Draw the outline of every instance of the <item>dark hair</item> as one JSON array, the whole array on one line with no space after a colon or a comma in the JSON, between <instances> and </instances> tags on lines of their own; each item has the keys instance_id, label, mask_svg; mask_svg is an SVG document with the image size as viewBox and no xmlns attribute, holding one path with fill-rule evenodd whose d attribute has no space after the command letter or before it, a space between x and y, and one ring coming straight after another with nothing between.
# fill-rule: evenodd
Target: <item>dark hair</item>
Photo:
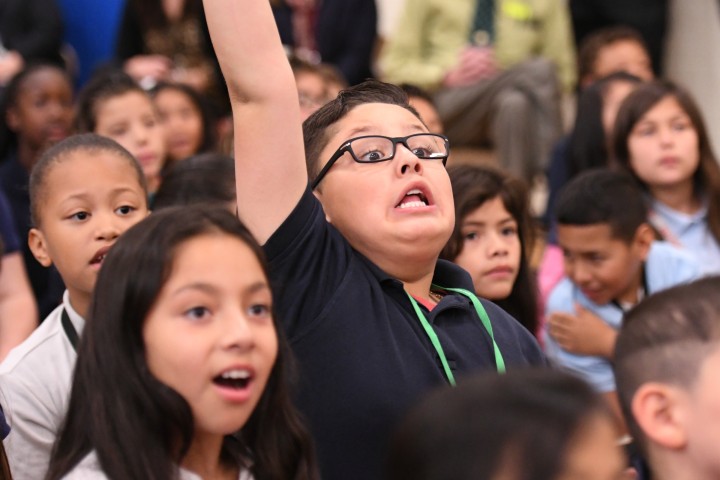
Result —
<instances>
[{"instance_id":1,"label":"dark hair","mask_svg":"<svg viewBox=\"0 0 720 480\"><path fill-rule=\"evenodd\" d=\"M52 70L61 74L67 81L69 86L72 88L72 80L66 70L53 63L30 63L14 76L5 87L0 100L0 112L2 112L2 120L0 123L0 159L6 157L10 151L17 147L17 134L8 127L7 118L9 110L16 107L20 91L24 85L25 81L39 71L48 70Z\"/></svg>"},{"instance_id":2,"label":"dark hair","mask_svg":"<svg viewBox=\"0 0 720 480\"><path fill-rule=\"evenodd\" d=\"M698 138L699 164L693 176L694 188L695 195L699 196L703 194L707 196L708 204L708 211L707 220L709 228L716 241L720 243L720 167L712 150L709 137L700 111L689 93L672 82L661 80L641 85L624 100L619 109L613 136L614 159L620 167L630 173L646 191L648 186L635 174L632 168L628 140L635 126L649 110L662 100L669 97L675 99L689 118Z\"/></svg>"},{"instance_id":3,"label":"dark hair","mask_svg":"<svg viewBox=\"0 0 720 480\"><path fill-rule=\"evenodd\" d=\"M622 71L613 73L594 82L583 90L579 95L575 123L569 136L567 152L568 175L569 179L583 171L594 168L608 167L610 159L609 147L611 132L606 133L603 124L603 110L605 103L605 97L614 84L621 83L627 83L635 85L642 83L641 79L631 74Z\"/></svg>"},{"instance_id":4,"label":"dark hair","mask_svg":"<svg viewBox=\"0 0 720 480\"><path fill-rule=\"evenodd\" d=\"M70 136L45 151L30 173L29 188L31 219L33 225L40 226L40 209L44 192L46 188L46 180L48 173L54 165L68 158L76 152L80 151L92 153L103 151L113 154L127 162L135 172L138 177L138 181L147 199L147 188L145 177L137 160L124 148L112 139L91 133Z\"/></svg>"},{"instance_id":5,"label":"dark hair","mask_svg":"<svg viewBox=\"0 0 720 480\"><path fill-rule=\"evenodd\" d=\"M167 16L163 9L162 0L127 0L125 9L132 9L133 15L140 23L143 32L153 28L159 28L167 25L169 21ZM194 18L203 13L202 8L202 4L200 0L185 0L181 19Z\"/></svg>"},{"instance_id":6,"label":"dark hair","mask_svg":"<svg viewBox=\"0 0 720 480\"><path fill-rule=\"evenodd\" d=\"M587 77L593 76L595 65L600 52L606 46L622 41L626 41L635 42L648 52L647 44L640 33L636 30L627 26L620 25L618 26L612 26L599 29L587 35L582 41L579 46L578 53L578 78L581 80Z\"/></svg>"},{"instance_id":7,"label":"dark hair","mask_svg":"<svg viewBox=\"0 0 720 480\"><path fill-rule=\"evenodd\" d=\"M166 173L153 201L153 211L172 206L189 205L203 203L219 204L232 202L236 199L235 170L234 162L232 158L221 154L207 153L188 158L175 163Z\"/></svg>"},{"instance_id":8,"label":"dark hair","mask_svg":"<svg viewBox=\"0 0 720 480\"><path fill-rule=\"evenodd\" d=\"M216 146L214 126L215 120L211 113L210 108L206 100L193 88L185 84L178 83L160 82L151 90L150 94L152 98L156 98L162 91L172 90L179 92L187 97L199 113L202 124L202 141L196 153L210 152Z\"/></svg>"},{"instance_id":9,"label":"dark hair","mask_svg":"<svg viewBox=\"0 0 720 480\"><path fill-rule=\"evenodd\" d=\"M118 69L99 70L88 82L79 93L76 122L78 132L94 132L97 126L97 111L100 103L117 96L123 95L129 92L137 92L143 95L148 95L129 75Z\"/></svg>"},{"instance_id":10,"label":"dark hair","mask_svg":"<svg viewBox=\"0 0 720 480\"><path fill-rule=\"evenodd\" d=\"M416 85L407 83L403 83L398 86L407 94L409 98L415 97L424 100L435 107L435 101L430 93L424 89Z\"/></svg>"},{"instance_id":11,"label":"dark hair","mask_svg":"<svg viewBox=\"0 0 720 480\"><path fill-rule=\"evenodd\" d=\"M4 447L3 441L0 441L0 480L12 480L12 477L10 468Z\"/></svg>"},{"instance_id":12,"label":"dark hair","mask_svg":"<svg viewBox=\"0 0 720 480\"><path fill-rule=\"evenodd\" d=\"M496 478L501 471L520 469L514 477L520 480L544 480L556 478L564 468L566 454L575 434L596 416L604 417L611 421L611 414L600 396L579 378L557 371L538 369L508 371L505 375L488 373L466 379L453 388L445 387L432 393L410 412L391 438L388 474L388 480L412 479L417 480L467 480Z\"/></svg>"},{"instance_id":13,"label":"dark hair","mask_svg":"<svg viewBox=\"0 0 720 480\"><path fill-rule=\"evenodd\" d=\"M669 384L690 390L697 377L704 360L720 347L720 277L709 277L694 282L662 291L645 299L625 316L616 344L613 364L619 400L630 430L647 455L647 440L633 417L631 407L634 395L643 384L653 382Z\"/></svg>"},{"instance_id":14,"label":"dark hair","mask_svg":"<svg viewBox=\"0 0 720 480\"><path fill-rule=\"evenodd\" d=\"M454 262L462 251L464 242L462 231L462 225L466 217L486 202L499 197L505 208L517 223L521 250L519 271L510 295L505 299L495 302L522 323L534 336L537 332L537 323L538 309L536 285L529 267L528 254L533 249L535 237L534 225L529 210L527 189L523 181L507 174L498 169L486 166L460 165L448 168L454 198L456 222L449 241L441 252L440 257Z\"/></svg>"},{"instance_id":15,"label":"dark hair","mask_svg":"<svg viewBox=\"0 0 720 480\"><path fill-rule=\"evenodd\" d=\"M238 239L250 248L265 270L262 250L249 232L234 215L223 209L206 206L169 208L152 214L123 234L109 253L99 274L88 321L81 341L66 422L55 444L47 479L59 479L94 449L105 473L112 479L168 479L187 451L193 438L193 418L189 405L179 394L155 378L148 369L142 332L144 322L169 276L178 248L190 239L207 234L221 233ZM267 384L257 405L247 422L237 434L226 436L223 446L224 457L250 470L255 479L314 479L314 464L309 436L290 401L288 380L291 357L288 343L274 318L278 340L278 355Z\"/></svg>"},{"instance_id":16,"label":"dark hair","mask_svg":"<svg viewBox=\"0 0 720 480\"><path fill-rule=\"evenodd\" d=\"M627 174L604 169L595 169L581 173L562 188L559 193L556 208L557 222L561 225L584 226L600 224L607 224L610 228L613 237L628 243L632 242L639 227L647 222L648 208L642 193L633 179Z\"/></svg>"},{"instance_id":17,"label":"dark hair","mask_svg":"<svg viewBox=\"0 0 720 480\"><path fill-rule=\"evenodd\" d=\"M379 103L395 105L404 108L420 119L416 110L409 105L407 95L397 86L375 80L368 80L340 92L337 97L320 108L303 122L303 133L308 177L311 181L315 178L322 167L320 156L321 152L326 146L331 135L327 133L329 128L346 116L352 109L360 105L371 103Z\"/></svg>"}]
</instances>

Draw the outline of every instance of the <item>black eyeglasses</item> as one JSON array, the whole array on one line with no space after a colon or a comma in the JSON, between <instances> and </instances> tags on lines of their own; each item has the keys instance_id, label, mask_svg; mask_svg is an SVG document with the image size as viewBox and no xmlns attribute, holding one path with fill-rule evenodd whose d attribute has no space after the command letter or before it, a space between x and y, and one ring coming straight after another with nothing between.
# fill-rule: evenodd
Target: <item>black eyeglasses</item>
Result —
<instances>
[{"instance_id":1,"label":"black eyeglasses","mask_svg":"<svg viewBox=\"0 0 720 480\"><path fill-rule=\"evenodd\" d=\"M448 138L440 134L424 133L419 133L403 137L389 137L377 135L372 135L356 137L344 142L332 156L312 182L310 187L314 190L335 162L346 152L350 153L355 162L362 163L377 163L393 159L396 153L396 147L399 142L420 159L433 160L441 160L445 164L449 154L449 143Z\"/></svg>"}]
</instances>

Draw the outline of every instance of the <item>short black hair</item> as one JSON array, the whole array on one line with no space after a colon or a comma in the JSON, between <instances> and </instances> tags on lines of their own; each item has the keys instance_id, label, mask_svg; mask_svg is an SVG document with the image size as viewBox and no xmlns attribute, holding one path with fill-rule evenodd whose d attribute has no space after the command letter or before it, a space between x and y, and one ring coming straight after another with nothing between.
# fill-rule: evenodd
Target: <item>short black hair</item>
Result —
<instances>
[{"instance_id":1,"label":"short black hair","mask_svg":"<svg viewBox=\"0 0 720 480\"><path fill-rule=\"evenodd\" d=\"M94 132L97 126L97 112L98 104L103 101L130 92L137 92L144 95L148 95L134 79L120 69L103 69L95 73L79 93L78 99L76 123L77 131L81 133L86 132Z\"/></svg>"},{"instance_id":2,"label":"short black hair","mask_svg":"<svg viewBox=\"0 0 720 480\"><path fill-rule=\"evenodd\" d=\"M638 44L647 54L648 58L650 58L649 50L645 41L641 34L635 29L631 27L623 25L616 25L599 29L589 34L581 41L578 51L578 78L581 79L594 74L595 64L596 63L600 52L603 48L621 41L634 42Z\"/></svg>"},{"instance_id":3,"label":"short black hair","mask_svg":"<svg viewBox=\"0 0 720 480\"><path fill-rule=\"evenodd\" d=\"M638 228L648 220L648 206L642 192L633 178L626 174L605 169L593 169L582 173L573 179L559 192L556 208L556 217L559 225L585 226L601 224L609 225L613 237L629 243L633 240Z\"/></svg>"},{"instance_id":4,"label":"short black hair","mask_svg":"<svg viewBox=\"0 0 720 480\"><path fill-rule=\"evenodd\" d=\"M360 105L371 103L379 103L396 105L409 111L422 121L416 110L409 104L407 94L398 86L376 80L368 80L357 85L341 91L335 99L327 103L315 112L303 122L303 131L308 177L311 182L317 175L323 166L319 157L321 152L327 144L330 136L328 132L329 128L346 116L351 110Z\"/></svg>"},{"instance_id":5,"label":"short black hair","mask_svg":"<svg viewBox=\"0 0 720 480\"><path fill-rule=\"evenodd\" d=\"M154 197L152 208L157 210L171 206L184 206L196 204L220 204L234 201L236 197L235 174L234 161L230 156L214 153L199 154L177 162L165 173L161 184Z\"/></svg>"},{"instance_id":6,"label":"short black hair","mask_svg":"<svg viewBox=\"0 0 720 480\"><path fill-rule=\"evenodd\" d=\"M692 386L705 359L720 348L720 276L706 278L687 284L668 289L648 297L626 315L617 339L613 363L619 401L631 432L647 455L647 440L632 414L631 405L637 391L644 383L655 382L674 385L689 390Z\"/></svg>"},{"instance_id":7,"label":"short black hair","mask_svg":"<svg viewBox=\"0 0 720 480\"><path fill-rule=\"evenodd\" d=\"M138 182L147 198L147 187L145 177L137 160L123 147L113 140L93 133L85 133L71 136L61 141L44 152L40 159L34 166L30 175L29 186L31 221L34 226L40 226L40 213L44 191L47 187L46 182L47 176L53 165L60 162L77 151L93 152L104 151L114 154L123 159L133 168L138 178Z\"/></svg>"},{"instance_id":8,"label":"short black hair","mask_svg":"<svg viewBox=\"0 0 720 480\"><path fill-rule=\"evenodd\" d=\"M603 418L612 423L612 417L601 397L581 379L568 373L546 369L511 370L504 375L486 373L465 379L454 388L447 386L432 393L411 411L391 438L387 480L431 480L500 478L499 472L511 469L517 479L544 479L557 478L564 468L565 459L577 433L595 418Z\"/></svg>"}]
</instances>

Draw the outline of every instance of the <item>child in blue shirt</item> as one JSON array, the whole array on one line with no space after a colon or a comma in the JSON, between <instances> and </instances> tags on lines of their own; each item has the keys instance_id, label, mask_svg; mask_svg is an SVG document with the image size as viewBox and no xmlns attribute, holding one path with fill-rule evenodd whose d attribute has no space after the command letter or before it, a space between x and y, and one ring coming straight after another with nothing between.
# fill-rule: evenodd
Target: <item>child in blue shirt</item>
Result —
<instances>
[{"instance_id":1,"label":"child in blue shirt","mask_svg":"<svg viewBox=\"0 0 720 480\"><path fill-rule=\"evenodd\" d=\"M546 348L548 356L562 366L582 376L608 399L620 418L611 363L612 349L625 312L648 295L699 276L699 267L689 255L667 243L654 241L655 235L647 220L647 208L642 193L628 175L605 170L593 170L578 176L561 191L557 205L558 241L564 253L566 276L551 293L547 305ZM582 345L573 344L576 330L584 330Z\"/></svg>"}]
</instances>

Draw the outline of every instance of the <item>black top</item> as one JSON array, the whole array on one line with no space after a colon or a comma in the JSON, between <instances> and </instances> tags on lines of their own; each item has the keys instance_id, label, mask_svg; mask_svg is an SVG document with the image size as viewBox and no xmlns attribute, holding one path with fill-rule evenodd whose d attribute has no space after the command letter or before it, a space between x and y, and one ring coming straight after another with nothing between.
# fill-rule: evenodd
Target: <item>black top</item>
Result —
<instances>
[{"instance_id":1,"label":"black top","mask_svg":"<svg viewBox=\"0 0 720 480\"><path fill-rule=\"evenodd\" d=\"M4 47L8 50L15 50L24 58L25 62L44 61L62 64L60 53L63 36L63 26L60 12L54 0L0 0L0 36Z\"/></svg>"},{"instance_id":2,"label":"black top","mask_svg":"<svg viewBox=\"0 0 720 480\"><path fill-rule=\"evenodd\" d=\"M20 238L20 245L26 270L37 302L41 321L61 303L64 290L64 283L54 266L47 268L38 263L29 248L27 240L29 231L31 227L30 210L30 199L28 190L29 178L28 172L19 162L14 152L0 164L0 187L4 192L10 205L15 223L15 230Z\"/></svg>"},{"instance_id":3,"label":"black top","mask_svg":"<svg viewBox=\"0 0 720 480\"><path fill-rule=\"evenodd\" d=\"M350 85L359 83L373 76L371 69L372 57L377 37L377 10L374 0L324 0L319 3L315 27L316 35L316 46L322 61L338 68ZM273 11L282 42L286 45L294 45L292 21L292 9L283 2L280 6L273 7Z\"/></svg>"},{"instance_id":4,"label":"black top","mask_svg":"<svg viewBox=\"0 0 720 480\"><path fill-rule=\"evenodd\" d=\"M296 208L263 247L268 257L278 315L285 328L299 364L299 384L297 404L306 417L315 440L323 480L380 479L387 438L397 421L428 390L447 382L437 355L420 324L401 282L389 276L350 246L337 230L326 222L320 202L307 190ZM433 326L456 378L461 383L463 373L496 369L491 341L470 301L461 295L447 295L426 317ZM481 301L493 324L494 334L508 368L519 365L544 364L545 360L534 338L515 320L491 302ZM439 260L433 283L448 287L473 288L470 275L454 264Z\"/></svg>"}]
</instances>

